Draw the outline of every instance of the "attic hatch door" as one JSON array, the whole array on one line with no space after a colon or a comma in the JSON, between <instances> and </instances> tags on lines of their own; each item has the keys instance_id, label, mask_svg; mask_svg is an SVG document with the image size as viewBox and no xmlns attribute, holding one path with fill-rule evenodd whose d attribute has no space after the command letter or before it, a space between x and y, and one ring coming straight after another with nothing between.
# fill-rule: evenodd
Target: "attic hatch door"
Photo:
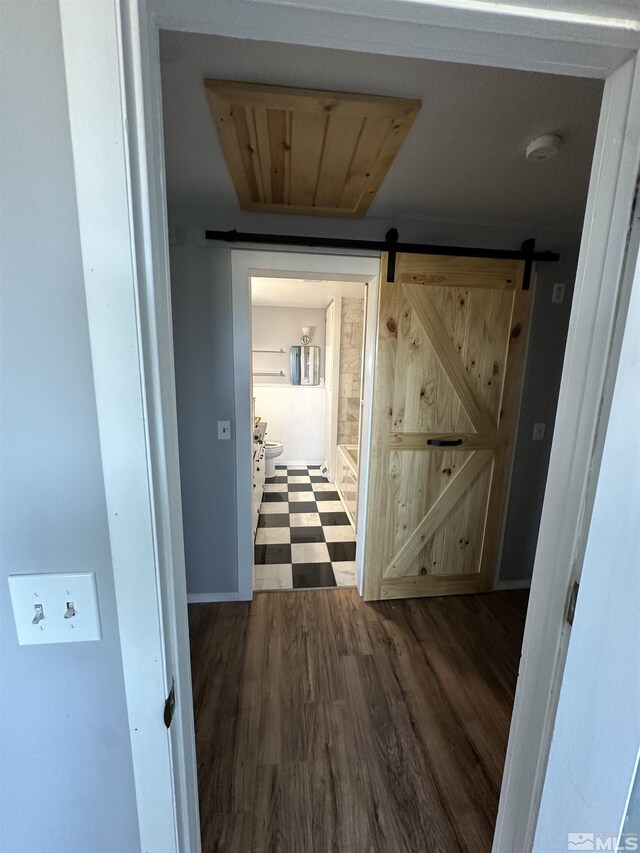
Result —
<instances>
[{"instance_id":1,"label":"attic hatch door","mask_svg":"<svg viewBox=\"0 0 640 853\"><path fill-rule=\"evenodd\" d=\"M242 209L259 212L357 217L365 214L403 142L421 106L419 100L290 88L208 79L205 88L224 154Z\"/></svg>"},{"instance_id":2,"label":"attic hatch door","mask_svg":"<svg viewBox=\"0 0 640 853\"><path fill-rule=\"evenodd\" d=\"M387 283L385 253L381 281L364 566L365 598L369 600L471 593L491 590L496 570L517 423L533 291L522 289L523 261L438 256L400 253L397 257L395 283Z\"/></svg>"}]
</instances>

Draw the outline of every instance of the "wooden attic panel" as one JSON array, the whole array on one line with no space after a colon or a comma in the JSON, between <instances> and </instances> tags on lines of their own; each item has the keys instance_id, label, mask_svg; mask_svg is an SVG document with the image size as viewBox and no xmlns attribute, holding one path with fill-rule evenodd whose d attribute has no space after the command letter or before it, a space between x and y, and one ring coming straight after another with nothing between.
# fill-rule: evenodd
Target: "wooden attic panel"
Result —
<instances>
[{"instance_id":1,"label":"wooden attic panel","mask_svg":"<svg viewBox=\"0 0 640 853\"><path fill-rule=\"evenodd\" d=\"M320 169L318 176L314 205L320 208L338 208L352 160L365 123L361 118L348 115L328 115L326 122Z\"/></svg>"},{"instance_id":2,"label":"wooden attic panel","mask_svg":"<svg viewBox=\"0 0 640 853\"><path fill-rule=\"evenodd\" d=\"M402 133L402 137L396 145L397 137L402 131L391 127L392 120L387 118L366 118L363 124L362 132L354 152L347 177L344 183L339 204L347 209L355 209L361 199L366 211L403 141L406 130Z\"/></svg>"},{"instance_id":3,"label":"wooden attic panel","mask_svg":"<svg viewBox=\"0 0 640 853\"><path fill-rule=\"evenodd\" d=\"M225 156L242 208L255 211L331 215L358 216L365 213L398 151L420 107L420 101L266 86L225 81L206 80L206 90Z\"/></svg>"},{"instance_id":4,"label":"wooden attic panel","mask_svg":"<svg viewBox=\"0 0 640 853\"><path fill-rule=\"evenodd\" d=\"M291 150L291 183L290 204L294 206L305 207L313 206L324 141L324 136L326 124L326 116L322 114L292 112L292 140L296 140Z\"/></svg>"}]
</instances>

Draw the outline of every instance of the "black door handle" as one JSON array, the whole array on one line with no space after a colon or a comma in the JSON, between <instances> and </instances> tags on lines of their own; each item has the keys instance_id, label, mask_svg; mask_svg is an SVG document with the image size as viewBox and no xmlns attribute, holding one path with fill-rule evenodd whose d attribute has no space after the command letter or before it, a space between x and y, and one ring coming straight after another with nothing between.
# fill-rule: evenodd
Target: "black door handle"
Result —
<instances>
[{"instance_id":1,"label":"black door handle","mask_svg":"<svg viewBox=\"0 0 640 853\"><path fill-rule=\"evenodd\" d=\"M464 440L459 438L454 440L434 439L427 439L427 445L431 446L442 447L458 446L463 444Z\"/></svg>"}]
</instances>

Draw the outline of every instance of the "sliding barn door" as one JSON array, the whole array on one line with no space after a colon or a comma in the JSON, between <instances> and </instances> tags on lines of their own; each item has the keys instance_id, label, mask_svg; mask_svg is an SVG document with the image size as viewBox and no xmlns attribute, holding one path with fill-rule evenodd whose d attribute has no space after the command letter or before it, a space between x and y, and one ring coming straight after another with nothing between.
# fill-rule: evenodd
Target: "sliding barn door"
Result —
<instances>
[{"instance_id":1,"label":"sliding barn door","mask_svg":"<svg viewBox=\"0 0 640 853\"><path fill-rule=\"evenodd\" d=\"M533 291L522 289L523 261L397 254L394 283L386 282L387 257L382 263L365 557L365 599L378 599L468 593L491 590L496 571L516 429Z\"/></svg>"}]
</instances>

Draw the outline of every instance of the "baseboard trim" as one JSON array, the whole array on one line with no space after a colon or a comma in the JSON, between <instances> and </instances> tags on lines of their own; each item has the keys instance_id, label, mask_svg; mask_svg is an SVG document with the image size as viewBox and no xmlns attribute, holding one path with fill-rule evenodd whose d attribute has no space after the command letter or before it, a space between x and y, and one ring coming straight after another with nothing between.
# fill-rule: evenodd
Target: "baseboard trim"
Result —
<instances>
[{"instance_id":1,"label":"baseboard trim","mask_svg":"<svg viewBox=\"0 0 640 853\"><path fill-rule=\"evenodd\" d=\"M209 593L187 594L187 603L214 603L239 601L239 592L223 592L221 593Z\"/></svg>"},{"instance_id":2,"label":"baseboard trim","mask_svg":"<svg viewBox=\"0 0 640 853\"><path fill-rule=\"evenodd\" d=\"M525 589L529 589L531 585L531 579L521 579L517 580L507 580L498 582L495 588L496 591L510 590Z\"/></svg>"},{"instance_id":3,"label":"baseboard trim","mask_svg":"<svg viewBox=\"0 0 640 853\"><path fill-rule=\"evenodd\" d=\"M275 465L285 465L290 467L297 466L307 467L308 466L320 466L324 460L312 461L296 461L282 460L281 457L276 457Z\"/></svg>"}]
</instances>

